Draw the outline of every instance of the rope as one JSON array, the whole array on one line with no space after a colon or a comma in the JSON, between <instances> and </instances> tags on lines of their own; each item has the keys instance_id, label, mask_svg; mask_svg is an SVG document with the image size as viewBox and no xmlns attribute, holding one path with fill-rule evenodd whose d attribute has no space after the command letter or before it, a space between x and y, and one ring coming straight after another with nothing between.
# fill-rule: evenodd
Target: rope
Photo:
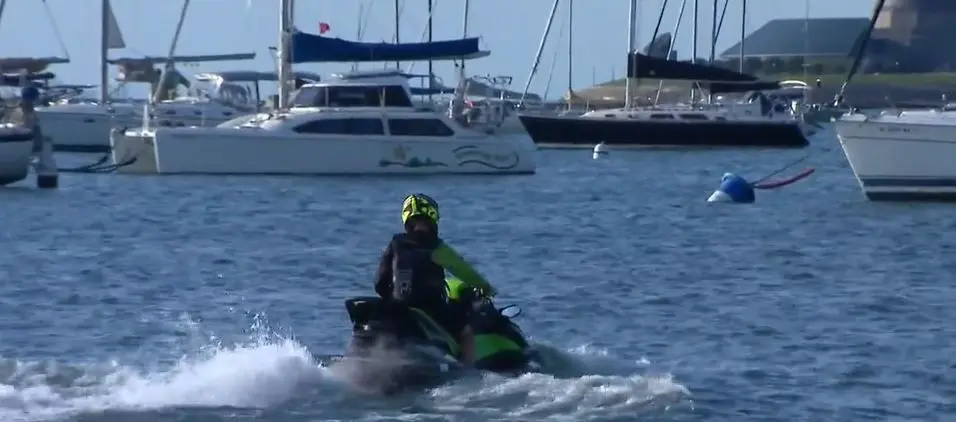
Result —
<instances>
[{"instance_id":1,"label":"rope","mask_svg":"<svg viewBox=\"0 0 956 422\"><path fill-rule=\"evenodd\" d=\"M766 190L773 189L789 185L805 178L814 173L815 169L809 168L796 175L789 178L777 181L773 181L760 183L753 183L751 184L754 189L759 189Z\"/></svg>"},{"instance_id":2,"label":"rope","mask_svg":"<svg viewBox=\"0 0 956 422\"><path fill-rule=\"evenodd\" d=\"M95 162L81 166L69 168L57 168L58 172L65 173L82 173L86 174L93 173L108 173L113 172L122 167L126 167L135 163L138 157L134 156L116 164L106 164L110 157L109 152Z\"/></svg>"},{"instance_id":3,"label":"rope","mask_svg":"<svg viewBox=\"0 0 956 422\"><path fill-rule=\"evenodd\" d=\"M808 154L798 159L793 161L773 172L761 178L756 181L751 183L752 185L756 185L784 171L808 159L812 155Z\"/></svg>"},{"instance_id":4,"label":"rope","mask_svg":"<svg viewBox=\"0 0 956 422\"><path fill-rule=\"evenodd\" d=\"M50 7L46 0L41 0L44 7L47 17L50 22L52 27L58 43L67 60L70 60L70 55L68 50L65 44L64 39L59 29L59 27Z\"/></svg>"}]
</instances>

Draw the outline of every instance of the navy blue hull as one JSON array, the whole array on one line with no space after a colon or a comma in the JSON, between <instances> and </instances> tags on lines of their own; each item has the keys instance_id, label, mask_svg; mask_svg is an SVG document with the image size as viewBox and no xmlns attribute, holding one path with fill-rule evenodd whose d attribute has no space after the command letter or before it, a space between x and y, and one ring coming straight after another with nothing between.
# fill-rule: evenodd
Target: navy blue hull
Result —
<instances>
[{"instance_id":1,"label":"navy blue hull","mask_svg":"<svg viewBox=\"0 0 956 422\"><path fill-rule=\"evenodd\" d=\"M697 147L749 147L802 148L810 145L797 122L687 121L655 121L649 120L584 118L573 116L549 116L519 115L521 123L536 144L589 145L602 141L611 146L674 146Z\"/></svg>"}]
</instances>

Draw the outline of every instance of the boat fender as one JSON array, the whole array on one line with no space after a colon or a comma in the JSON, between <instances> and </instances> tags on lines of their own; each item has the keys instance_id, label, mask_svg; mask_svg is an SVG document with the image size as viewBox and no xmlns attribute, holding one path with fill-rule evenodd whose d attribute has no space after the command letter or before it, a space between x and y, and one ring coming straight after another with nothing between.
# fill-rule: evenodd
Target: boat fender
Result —
<instances>
[{"instance_id":1,"label":"boat fender","mask_svg":"<svg viewBox=\"0 0 956 422\"><path fill-rule=\"evenodd\" d=\"M606 144L603 141L594 146L593 151L592 158L596 160L605 157L609 154L609 150Z\"/></svg>"},{"instance_id":2,"label":"boat fender","mask_svg":"<svg viewBox=\"0 0 956 422\"><path fill-rule=\"evenodd\" d=\"M707 202L712 203L755 203L755 190L752 184L742 177L732 173L726 173L722 176L719 188L708 198Z\"/></svg>"}]
</instances>

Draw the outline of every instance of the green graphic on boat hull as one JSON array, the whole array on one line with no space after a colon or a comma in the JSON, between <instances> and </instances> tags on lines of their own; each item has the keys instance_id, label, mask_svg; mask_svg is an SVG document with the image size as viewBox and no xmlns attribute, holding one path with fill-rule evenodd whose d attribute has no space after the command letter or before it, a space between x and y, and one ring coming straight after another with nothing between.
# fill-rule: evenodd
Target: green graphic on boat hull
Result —
<instances>
[{"instance_id":1,"label":"green graphic on boat hull","mask_svg":"<svg viewBox=\"0 0 956 422\"><path fill-rule=\"evenodd\" d=\"M454 149L453 152L457 160L459 166L474 164L497 170L509 170L518 166L520 162L520 158L517 153L505 154L493 154L482 151L477 145L466 145Z\"/></svg>"},{"instance_id":2,"label":"green graphic on boat hull","mask_svg":"<svg viewBox=\"0 0 956 422\"><path fill-rule=\"evenodd\" d=\"M408 168L423 168L444 167L448 167L447 164L441 162L435 161L430 158L425 158L413 157L403 161L380 160L378 164L381 167L398 166Z\"/></svg>"}]
</instances>

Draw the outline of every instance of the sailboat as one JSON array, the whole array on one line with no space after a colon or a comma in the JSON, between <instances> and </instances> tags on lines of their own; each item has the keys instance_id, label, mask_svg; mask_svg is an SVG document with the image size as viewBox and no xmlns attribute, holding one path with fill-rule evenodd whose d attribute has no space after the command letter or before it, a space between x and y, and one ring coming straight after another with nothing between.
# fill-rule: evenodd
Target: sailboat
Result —
<instances>
[{"instance_id":1,"label":"sailboat","mask_svg":"<svg viewBox=\"0 0 956 422\"><path fill-rule=\"evenodd\" d=\"M885 112L870 116L853 110L833 121L843 151L866 198L872 201L956 201L956 167L952 164L956 154L956 110L939 109ZM837 99L841 103L843 90L856 73L866 52L865 48L883 8L884 0L879 0L875 6L868 31L863 40Z\"/></svg>"},{"instance_id":2,"label":"sailboat","mask_svg":"<svg viewBox=\"0 0 956 422\"><path fill-rule=\"evenodd\" d=\"M519 119L536 144L567 146L592 146L599 141L611 146L766 147L789 148L802 148L809 144L802 126L788 106L770 101L762 95L756 95L753 101L732 104L712 105L633 107L632 79L643 78L682 80L704 82L711 93L756 91L779 88L779 82L760 81L753 76L716 67L675 61L643 54L636 52L636 0L631 0L628 29L627 84L624 108L592 111L579 115L563 115L519 114Z\"/></svg>"},{"instance_id":3,"label":"sailboat","mask_svg":"<svg viewBox=\"0 0 956 422\"><path fill-rule=\"evenodd\" d=\"M489 52L479 50L479 38L404 44L361 43L297 31L291 24L290 0L283 0L281 6L279 57L279 103L284 109L262 114L237 127L155 128L145 127L112 134L113 163L130 165L118 168L119 172L149 174L337 175L358 174L531 174L535 172L533 144L491 136L466 129L450 118L427 108L416 107L412 100L407 78L398 70L352 72L300 87L290 100L289 77L292 63L343 62L398 62L436 60L462 60L488 56Z\"/></svg>"},{"instance_id":4,"label":"sailboat","mask_svg":"<svg viewBox=\"0 0 956 422\"><path fill-rule=\"evenodd\" d=\"M155 66L170 60L178 63L250 60L255 58L255 53L161 57L108 58L109 51L126 48L126 43L108 0L102 0L101 33L101 80L99 101L93 101L53 104L38 110L40 124L44 134L53 138L55 151L72 152L109 152L109 136L112 128L136 126L142 119L142 104L124 100L112 101L108 89L108 65L116 65L119 69L117 80L123 82L150 82L155 89L163 71ZM242 110L243 104L231 104L206 98L187 98L173 99L163 95L155 108L156 124L164 126L212 126L234 118L250 110ZM168 85L189 84L178 72L173 71L173 77ZM166 94L171 86L164 86L150 91Z\"/></svg>"},{"instance_id":5,"label":"sailboat","mask_svg":"<svg viewBox=\"0 0 956 422\"><path fill-rule=\"evenodd\" d=\"M33 118L19 109L5 109L0 122L0 186L18 182L26 178L30 169L33 153L35 131ZM71 62L67 52L67 57L16 57L0 58L0 69L11 74L19 74L19 86L26 87L33 83L30 76L45 71L51 64L63 64ZM2 18L7 0L0 0L0 20ZM9 79L8 75L3 75L4 82Z\"/></svg>"}]
</instances>

